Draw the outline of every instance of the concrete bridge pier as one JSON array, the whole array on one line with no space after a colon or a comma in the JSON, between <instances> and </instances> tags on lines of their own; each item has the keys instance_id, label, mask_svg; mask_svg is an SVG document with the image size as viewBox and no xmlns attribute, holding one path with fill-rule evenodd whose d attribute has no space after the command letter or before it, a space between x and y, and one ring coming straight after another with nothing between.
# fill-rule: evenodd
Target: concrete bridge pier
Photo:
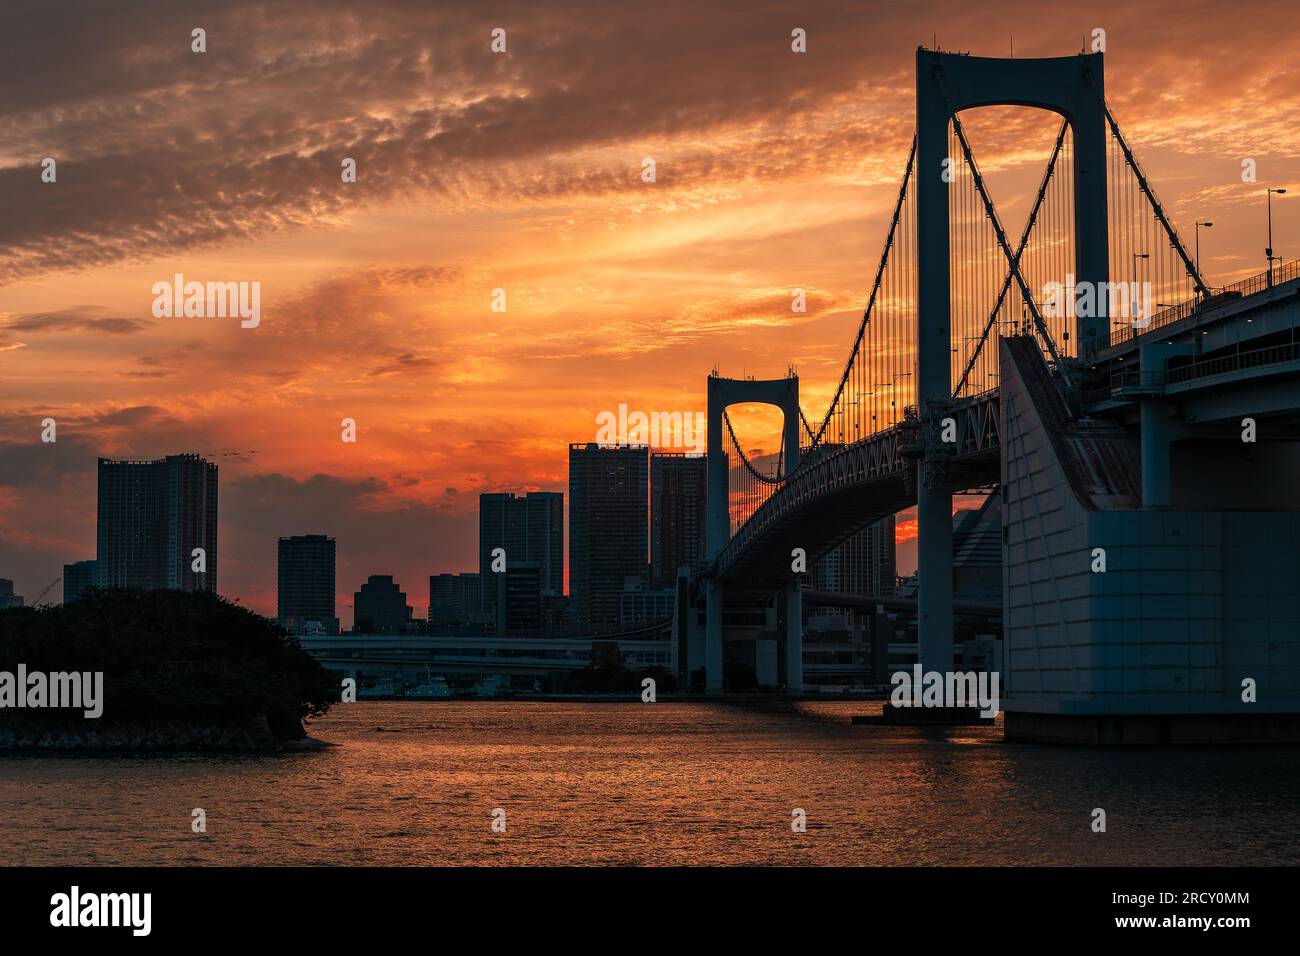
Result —
<instances>
[{"instance_id":1,"label":"concrete bridge pier","mask_svg":"<svg viewBox=\"0 0 1300 956\"><path fill-rule=\"evenodd\" d=\"M800 694L803 690L803 623L801 586L799 577L791 577L785 586L786 606L786 689L788 694Z\"/></svg>"},{"instance_id":2,"label":"concrete bridge pier","mask_svg":"<svg viewBox=\"0 0 1300 956\"><path fill-rule=\"evenodd\" d=\"M706 600L706 693L723 693L723 590L721 585L715 578L710 578L707 583Z\"/></svg>"},{"instance_id":3,"label":"concrete bridge pier","mask_svg":"<svg viewBox=\"0 0 1300 956\"><path fill-rule=\"evenodd\" d=\"M1141 480L1142 508L1147 509L1168 508L1171 504L1172 496L1170 460L1171 425L1167 403L1159 397L1148 397L1140 402L1141 456Z\"/></svg>"},{"instance_id":4,"label":"concrete bridge pier","mask_svg":"<svg viewBox=\"0 0 1300 956\"><path fill-rule=\"evenodd\" d=\"M923 472L918 478L918 659L924 673L934 671L945 673L952 671L954 657L952 535L952 493L944 489L926 487ZM917 465L924 473L924 461Z\"/></svg>"},{"instance_id":5,"label":"concrete bridge pier","mask_svg":"<svg viewBox=\"0 0 1300 956\"><path fill-rule=\"evenodd\" d=\"M1169 508L1172 504L1171 448L1176 427L1170 416L1170 405L1164 396L1163 381L1166 361L1173 356L1191 354L1189 346L1160 343L1145 343L1139 347L1140 376L1139 380L1140 448L1142 508L1147 509Z\"/></svg>"}]
</instances>

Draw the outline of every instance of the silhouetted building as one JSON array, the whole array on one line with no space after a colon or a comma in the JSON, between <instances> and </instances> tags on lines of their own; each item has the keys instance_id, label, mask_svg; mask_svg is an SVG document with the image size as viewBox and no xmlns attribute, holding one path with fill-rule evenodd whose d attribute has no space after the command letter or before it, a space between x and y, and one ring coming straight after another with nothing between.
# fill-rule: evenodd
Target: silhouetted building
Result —
<instances>
[{"instance_id":1,"label":"silhouetted building","mask_svg":"<svg viewBox=\"0 0 1300 956\"><path fill-rule=\"evenodd\" d=\"M896 518L892 515L860 530L813 565L811 577L813 588L830 592L864 596L887 597L894 594L896 574L895 545Z\"/></svg>"},{"instance_id":2,"label":"silhouetted building","mask_svg":"<svg viewBox=\"0 0 1300 956\"><path fill-rule=\"evenodd\" d=\"M671 619L675 607L676 587L659 588L651 590L646 588L640 579L629 578L620 599L620 624L625 628Z\"/></svg>"},{"instance_id":3,"label":"silhouetted building","mask_svg":"<svg viewBox=\"0 0 1300 956\"><path fill-rule=\"evenodd\" d=\"M336 542L333 537L317 534L280 537L278 544L278 622L292 633L338 633L340 624L335 611Z\"/></svg>"},{"instance_id":4,"label":"silhouetted building","mask_svg":"<svg viewBox=\"0 0 1300 956\"><path fill-rule=\"evenodd\" d=\"M577 623L597 629L619 627L621 598L627 578L647 578L649 450L643 446L585 444L569 445L569 481L570 509L569 526L571 610Z\"/></svg>"},{"instance_id":5,"label":"silhouetted building","mask_svg":"<svg viewBox=\"0 0 1300 956\"><path fill-rule=\"evenodd\" d=\"M193 453L151 461L119 461L102 458L98 459L98 509L97 554L100 579L104 586L148 589L217 590L217 536L218 466Z\"/></svg>"},{"instance_id":6,"label":"silhouetted building","mask_svg":"<svg viewBox=\"0 0 1300 956\"><path fill-rule=\"evenodd\" d=\"M675 587L678 568L685 566L698 571L706 557L705 531L706 521L707 460L704 456L665 452L652 454L650 458L651 520L651 586L656 590Z\"/></svg>"},{"instance_id":7,"label":"silhouetted building","mask_svg":"<svg viewBox=\"0 0 1300 956\"><path fill-rule=\"evenodd\" d=\"M958 511L953 518L954 599L965 603L998 605L1002 604L1002 528L1000 495L994 494L988 496L979 509Z\"/></svg>"},{"instance_id":8,"label":"silhouetted building","mask_svg":"<svg viewBox=\"0 0 1300 956\"><path fill-rule=\"evenodd\" d=\"M93 588L100 586L99 575L99 565L97 561L92 559L64 565L63 570L63 604L69 604L78 600Z\"/></svg>"},{"instance_id":9,"label":"silhouetted building","mask_svg":"<svg viewBox=\"0 0 1300 956\"><path fill-rule=\"evenodd\" d=\"M544 622L544 599L540 585L541 569L537 562L509 562L505 572L494 574L493 579L498 591L496 602L496 628L499 633L541 630Z\"/></svg>"},{"instance_id":10,"label":"silhouetted building","mask_svg":"<svg viewBox=\"0 0 1300 956\"><path fill-rule=\"evenodd\" d=\"M481 575L476 573L442 574L429 576L429 599L427 619L432 624L463 624L471 621L471 615L481 608Z\"/></svg>"},{"instance_id":11,"label":"silhouetted building","mask_svg":"<svg viewBox=\"0 0 1300 956\"><path fill-rule=\"evenodd\" d=\"M504 549L506 570L515 562L533 563L538 566L539 595L562 595L564 587L563 493L531 492L519 498L514 493L489 493L480 495L480 534L479 549L482 611L496 611L499 588L492 583L493 549Z\"/></svg>"},{"instance_id":12,"label":"silhouetted building","mask_svg":"<svg viewBox=\"0 0 1300 956\"><path fill-rule=\"evenodd\" d=\"M14 594L14 585L11 579L0 578L0 609L22 607L24 603L24 597Z\"/></svg>"},{"instance_id":13,"label":"silhouetted building","mask_svg":"<svg viewBox=\"0 0 1300 956\"><path fill-rule=\"evenodd\" d=\"M354 631L369 633L399 633L405 631L412 618L412 609L406 602L406 594L401 591L391 575L371 575L359 591L354 594Z\"/></svg>"}]
</instances>

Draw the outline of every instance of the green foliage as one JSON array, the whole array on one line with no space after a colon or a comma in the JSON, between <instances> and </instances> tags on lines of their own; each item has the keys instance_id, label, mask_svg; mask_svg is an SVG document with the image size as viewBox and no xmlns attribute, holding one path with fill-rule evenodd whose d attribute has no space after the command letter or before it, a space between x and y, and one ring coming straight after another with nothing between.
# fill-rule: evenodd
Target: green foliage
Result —
<instances>
[{"instance_id":1,"label":"green foliage","mask_svg":"<svg viewBox=\"0 0 1300 956\"><path fill-rule=\"evenodd\" d=\"M322 714L339 698L339 680L300 648L298 641L273 622L208 592L98 590L69 605L0 610L0 670L14 671L20 662L30 671L104 672L104 721L184 720L197 722L242 720L265 713L277 738L301 736L301 718ZM37 719L38 712L24 710L25 719ZM51 720L61 719L54 711L45 711Z\"/></svg>"}]
</instances>

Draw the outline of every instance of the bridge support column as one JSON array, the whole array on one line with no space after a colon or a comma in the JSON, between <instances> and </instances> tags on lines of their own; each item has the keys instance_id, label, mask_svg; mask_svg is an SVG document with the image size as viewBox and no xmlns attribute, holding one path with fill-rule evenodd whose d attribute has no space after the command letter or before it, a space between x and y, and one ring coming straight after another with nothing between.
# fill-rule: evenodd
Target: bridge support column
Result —
<instances>
[{"instance_id":1,"label":"bridge support column","mask_svg":"<svg viewBox=\"0 0 1300 956\"><path fill-rule=\"evenodd\" d=\"M706 693L722 693L724 688L723 680L723 596L721 584L714 579L709 579L706 592Z\"/></svg>"},{"instance_id":2,"label":"bridge support column","mask_svg":"<svg viewBox=\"0 0 1300 956\"><path fill-rule=\"evenodd\" d=\"M800 694L803 690L803 642L802 597L799 577L791 577L785 587L786 603L786 689L788 694Z\"/></svg>"},{"instance_id":3,"label":"bridge support column","mask_svg":"<svg viewBox=\"0 0 1300 956\"><path fill-rule=\"evenodd\" d=\"M889 684L889 640L892 635L892 629L887 613L878 604L872 615L872 659L871 683L878 685Z\"/></svg>"},{"instance_id":4,"label":"bridge support column","mask_svg":"<svg viewBox=\"0 0 1300 956\"><path fill-rule=\"evenodd\" d=\"M1160 398L1144 399L1140 404L1141 480L1142 504L1143 509L1168 508L1172 502L1170 450L1172 428L1167 403Z\"/></svg>"},{"instance_id":5,"label":"bridge support column","mask_svg":"<svg viewBox=\"0 0 1300 956\"><path fill-rule=\"evenodd\" d=\"M1151 342L1139 345L1140 383L1151 390L1140 401L1141 488L1143 508L1169 508L1172 504L1171 447L1176 427L1169 417L1170 407L1163 397L1163 385L1166 363L1171 357L1192 354L1192 346Z\"/></svg>"},{"instance_id":6,"label":"bridge support column","mask_svg":"<svg viewBox=\"0 0 1300 956\"><path fill-rule=\"evenodd\" d=\"M949 490L925 487L923 462L917 465L922 470L918 477L918 660L924 672L951 672L953 665L952 496Z\"/></svg>"}]
</instances>

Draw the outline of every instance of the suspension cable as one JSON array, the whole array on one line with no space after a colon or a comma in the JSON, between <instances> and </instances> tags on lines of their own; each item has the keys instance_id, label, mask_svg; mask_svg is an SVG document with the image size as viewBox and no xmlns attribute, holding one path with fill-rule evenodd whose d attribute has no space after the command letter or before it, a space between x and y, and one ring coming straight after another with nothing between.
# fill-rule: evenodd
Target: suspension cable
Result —
<instances>
[{"instance_id":1,"label":"suspension cable","mask_svg":"<svg viewBox=\"0 0 1300 956\"><path fill-rule=\"evenodd\" d=\"M1034 203L1021 236L1014 258L1018 266L1029 242L1030 236L1047 193L1050 182L1068 130L1068 121L1063 121ZM1013 280L1012 273L1008 271L980 339L965 368L953 393L954 398L960 395L997 319Z\"/></svg>"},{"instance_id":2,"label":"suspension cable","mask_svg":"<svg viewBox=\"0 0 1300 956\"><path fill-rule=\"evenodd\" d=\"M971 169L975 185L983 204L985 212L993 226L998 241L1039 331L1056 367L1068 386L1072 386L1071 378L1057 351L1055 344L1039 310L1014 258L996 210L984 187L983 181L961 124L944 83L942 69L936 66L935 75L945 99L953 125L967 163Z\"/></svg>"}]
</instances>

